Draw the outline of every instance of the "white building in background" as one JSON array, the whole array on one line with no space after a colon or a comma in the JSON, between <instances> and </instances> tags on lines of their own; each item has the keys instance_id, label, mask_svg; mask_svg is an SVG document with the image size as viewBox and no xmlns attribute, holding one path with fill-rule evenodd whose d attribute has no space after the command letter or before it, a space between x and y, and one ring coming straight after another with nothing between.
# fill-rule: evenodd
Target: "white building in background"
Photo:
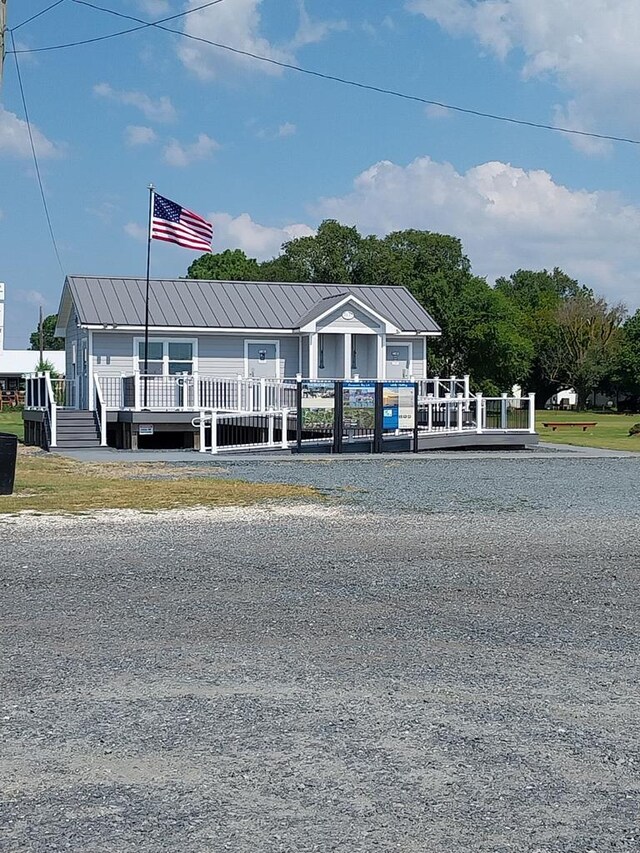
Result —
<instances>
[{"instance_id":1,"label":"white building in background","mask_svg":"<svg viewBox=\"0 0 640 853\"><path fill-rule=\"evenodd\" d=\"M0 281L0 392L13 392L21 389L23 385L23 375L34 371L39 361L39 352L32 350L9 350L4 348L5 308L4 302L5 298L5 284ZM47 350L43 352L43 359L52 363L57 373L63 376L65 368L65 351L57 351Z\"/></svg>"}]
</instances>

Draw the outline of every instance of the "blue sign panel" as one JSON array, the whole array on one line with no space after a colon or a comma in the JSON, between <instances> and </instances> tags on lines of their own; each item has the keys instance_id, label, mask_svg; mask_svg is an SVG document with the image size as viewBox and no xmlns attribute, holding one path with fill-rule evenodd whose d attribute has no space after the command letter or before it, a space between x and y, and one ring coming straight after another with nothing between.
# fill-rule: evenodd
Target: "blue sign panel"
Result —
<instances>
[{"instance_id":1,"label":"blue sign panel","mask_svg":"<svg viewBox=\"0 0 640 853\"><path fill-rule=\"evenodd\" d=\"M410 382L385 382L383 386L383 429L387 430L408 429L413 429L415 425L415 385Z\"/></svg>"}]
</instances>

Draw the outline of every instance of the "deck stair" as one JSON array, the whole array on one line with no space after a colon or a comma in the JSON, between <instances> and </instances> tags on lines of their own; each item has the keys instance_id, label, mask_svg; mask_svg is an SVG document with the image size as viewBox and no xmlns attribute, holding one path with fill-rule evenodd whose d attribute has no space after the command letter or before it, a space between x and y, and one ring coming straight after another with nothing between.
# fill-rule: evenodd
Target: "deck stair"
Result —
<instances>
[{"instance_id":1,"label":"deck stair","mask_svg":"<svg viewBox=\"0 0 640 853\"><path fill-rule=\"evenodd\" d=\"M57 413L57 448L62 449L89 448L100 448L100 436L98 426L94 412L90 411L59 409Z\"/></svg>"}]
</instances>

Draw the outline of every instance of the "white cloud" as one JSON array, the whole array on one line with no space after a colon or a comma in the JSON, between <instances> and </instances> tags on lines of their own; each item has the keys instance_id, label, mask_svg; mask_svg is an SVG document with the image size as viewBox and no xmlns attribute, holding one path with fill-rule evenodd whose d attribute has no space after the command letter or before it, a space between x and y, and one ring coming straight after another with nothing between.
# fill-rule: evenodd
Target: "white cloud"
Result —
<instances>
[{"instance_id":1,"label":"white cloud","mask_svg":"<svg viewBox=\"0 0 640 853\"><path fill-rule=\"evenodd\" d=\"M126 145L133 146L137 146L151 144L158 138L155 132L151 127L129 125L125 129L124 133Z\"/></svg>"},{"instance_id":2,"label":"white cloud","mask_svg":"<svg viewBox=\"0 0 640 853\"><path fill-rule=\"evenodd\" d=\"M333 32L346 29L346 23L342 21L313 21L308 15L303 0L298 0L299 22L296 33L289 41L278 44L271 42L263 33L260 10L263 0L233 0L233 2L223 3L192 13L185 18L184 32L196 38L205 39L278 62L287 63L295 62L295 51L306 45L320 42ZM237 74L238 70L262 73L277 76L282 74L284 69L270 63L260 61L244 55L195 41L184 39L178 44L178 56L187 68L202 79L216 79L228 72ZM188 0L187 8L195 9L202 4L201 0Z\"/></svg>"},{"instance_id":3,"label":"white cloud","mask_svg":"<svg viewBox=\"0 0 640 853\"><path fill-rule=\"evenodd\" d=\"M322 42L331 32L339 31L343 31L347 29L347 25L345 21L314 21L310 18L303 0L298 0L299 16L299 24L298 29L291 46L295 49L309 44Z\"/></svg>"},{"instance_id":4,"label":"white cloud","mask_svg":"<svg viewBox=\"0 0 640 853\"><path fill-rule=\"evenodd\" d=\"M104 201L95 206L85 208L86 212L97 218L107 225L111 224L119 211L119 206L109 201Z\"/></svg>"},{"instance_id":5,"label":"white cloud","mask_svg":"<svg viewBox=\"0 0 640 853\"><path fill-rule=\"evenodd\" d=\"M18 289L13 292L17 301L40 307L47 305L49 300L41 292L34 289L25 290L23 289Z\"/></svg>"},{"instance_id":6,"label":"white cloud","mask_svg":"<svg viewBox=\"0 0 640 853\"><path fill-rule=\"evenodd\" d=\"M285 138L297 134L297 126L293 123L287 121L279 125L276 130L263 128L257 130L257 137L264 140L273 141L281 138Z\"/></svg>"},{"instance_id":7,"label":"white cloud","mask_svg":"<svg viewBox=\"0 0 640 853\"><path fill-rule=\"evenodd\" d=\"M292 224L281 228L264 226L257 223L246 213L233 217L227 213L218 212L209 214L208 218L214 225L214 251L221 251L227 248L238 248L244 250L248 256L262 260L269 259L279 254L281 246L284 242L303 236L309 236L315 233L309 226L302 224Z\"/></svg>"},{"instance_id":8,"label":"white cloud","mask_svg":"<svg viewBox=\"0 0 640 853\"><path fill-rule=\"evenodd\" d=\"M206 134L200 133L194 143L187 144L181 143L177 140L173 139L165 146L163 153L164 159L167 164L177 167L185 167L194 162L205 160L212 156L215 151L220 148L220 145Z\"/></svg>"},{"instance_id":9,"label":"white cloud","mask_svg":"<svg viewBox=\"0 0 640 853\"><path fill-rule=\"evenodd\" d=\"M148 241L148 227L146 227L134 222L129 222L124 227L124 231L132 238L140 242Z\"/></svg>"},{"instance_id":10,"label":"white cloud","mask_svg":"<svg viewBox=\"0 0 640 853\"><path fill-rule=\"evenodd\" d=\"M28 158L32 156L27 123L21 119L15 114L6 110L0 104L0 153L21 158ZM37 156L41 159L53 159L63 155L63 146L50 141L33 123L31 129Z\"/></svg>"},{"instance_id":11,"label":"white cloud","mask_svg":"<svg viewBox=\"0 0 640 853\"><path fill-rule=\"evenodd\" d=\"M190 35L229 45L237 49L256 54L281 62L292 62L294 57L286 46L280 47L270 43L261 33L260 7L263 0L234 0L234 2L224 3L193 13L186 17L184 31ZM215 79L229 69L236 70L241 69L279 75L283 70L271 64L259 62L250 58L204 44L183 39L179 44L178 55L186 67L202 79ZM201 5L201 0L188 0L187 8L195 8Z\"/></svg>"},{"instance_id":12,"label":"white cloud","mask_svg":"<svg viewBox=\"0 0 640 853\"><path fill-rule=\"evenodd\" d=\"M150 19L156 20L165 15L169 14L171 9L170 3L166 0L137 0L137 5L141 11L142 11L152 17Z\"/></svg>"},{"instance_id":13,"label":"white cloud","mask_svg":"<svg viewBox=\"0 0 640 853\"><path fill-rule=\"evenodd\" d=\"M501 162L488 162L460 174L450 165L422 157L403 167L387 161L377 163L356 178L352 192L342 197L322 199L315 208L317 218L335 218L346 224L354 224L364 233L383 235L394 230L413 228L452 234L460 237L476 272L492 281L521 267L537 269L559 267L613 300L623 299L635 306L640 300L640 248L636 239L640 229L640 208L626 204L617 194L573 189L557 184L546 171L527 171Z\"/></svg>"},{"instance_id":14,"label":"white cloud","mask_svg":"<svg viewBox=\"0 0 640 853\"><path fill-rule=\"evenodd\" d=\"M176 111L168 96L162 96L155 100L145 93L138 91L131 91L115 90L107 83L100 83L93 87L94 94L140 110L148 120L157 122L166 123L174 121L176 117Z\"/></svg>"},{"instance_id":15,"label":"white cloud","mask_svg":"<svg viewBox=\"0 0 640 853\"><path fill-rule=\"evenodd\" d=\"M600 128L610 125L640 132L640 116L628 106L640 97L640 52L637 48L640 37L640 4L635 0L486 0L407 0L407 9L422 14L453 34L474 36L484 47L503 59L513 52L518 58L522 55L522 74L525 79L536 77L551 78L570 94L568 101L556 114L580 130ZM571 138L576 144L584 146L578 138Z\"/></svg>"}]
</instances>

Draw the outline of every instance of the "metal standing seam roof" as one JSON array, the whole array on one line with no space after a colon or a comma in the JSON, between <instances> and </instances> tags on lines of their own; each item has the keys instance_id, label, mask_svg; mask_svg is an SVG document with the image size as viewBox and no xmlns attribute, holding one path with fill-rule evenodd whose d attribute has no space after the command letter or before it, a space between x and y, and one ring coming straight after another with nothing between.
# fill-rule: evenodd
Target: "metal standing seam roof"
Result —
<instances>
[{"instance_id":1,"label":"metal standing seam roof","mask_svg":"<svg viewBox=\"0 0 640 853\"><path fill-rule=\"evenodd\" d=\"M440 327L405 287L389 285L357 285L261 282L235 282L192 279L155 279L150 282L149 316L151 326L157 327L271 329L295 329L350 294L403 331L439 333ZM86 325L144 326L146 279L135 278L86 277L67 276L66 282L74 302L79 324Z\"/></svg>"}]
</instances>

